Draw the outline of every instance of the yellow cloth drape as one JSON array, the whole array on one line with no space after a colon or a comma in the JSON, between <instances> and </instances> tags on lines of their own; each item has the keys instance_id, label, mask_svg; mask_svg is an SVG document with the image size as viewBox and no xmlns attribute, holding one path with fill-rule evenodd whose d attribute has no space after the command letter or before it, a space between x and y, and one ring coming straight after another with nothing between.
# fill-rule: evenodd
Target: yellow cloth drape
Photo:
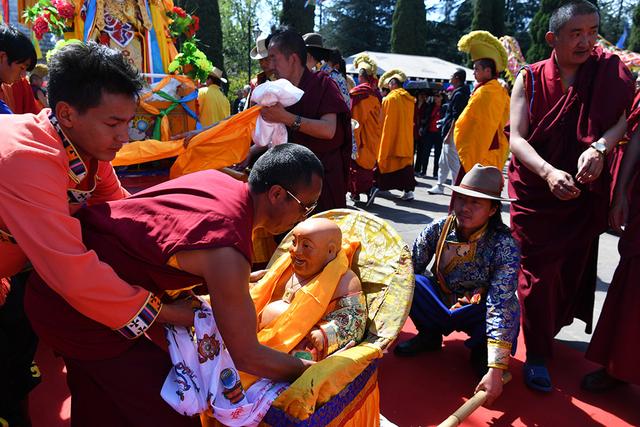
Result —
<instances>
[{"instance_id":1,"label":"yellow cloth drape","mask_svg":"<svg viewBox=\"0 0 640 427\"><path fill-rule=\"evenodd\" d=\"M170 20L166 14L167 11L171 11L173 9L174 5L172 0L163 0L161 1L149 1L149 5L151 14L152 24L155 31L162 60L163 70L167 73L169 63L173 61L178 52L172 40L168 35L168 27L170 23Z\"/></svg>"},{"instance_id":2,"label":"yellow cloth drape","mask_svg":"<svg viewBox=\"0 0 640 427\"><path fill-rule=\"evenodd\" d=\"M359 242L345 243L341 250L332 261L325 266L323 271L297 292L287 310L258 332L257 336L260 343L273 349L286 353L290 352L309 332L320 320L326 311L341 278L349 268L351 258L359 246ZM251 296L259 316L270 301L278 283L282 277L292 274L291 267L291 256L287 253L280 257L264 276L251 290ZM256 378L242 373L242 382L247 388Z\"/></svg>"},{"instance_id":3,"label":"yellow cloth drape","mask_svg":"<svg viewBox=\"0 0 640 427\"><path fill-rule=\"evenodd\" d=\"M509 142L503 130L509 119L510 98L506 91L497 80L493 79L477 88L472 95L467 105L456 122L454 132L454 139L461 163L467 172L477 163L487 166L494 166L502 170L509 153Z\"/></svg>"},{"instance_id":4,"label":"yellow cloth drape","mask_svg":"<svg viewBox=\"0 0 640 427\"><path fill-rule=\"evenodd\" d=\"M221 91L219 85L213 84L199 90L198 96L199 110L199 119L203 127L205 127L224 119L230 115L230 104L228 100Z\"/></svg>"},{"instance_id":5,"label":"yellow cloth drape","mask_svg":"<svg viewBox=\"0 0 640 427\"><path fill-rule=\"evenodd\" d=\"M383 124L381 141L377 160L380 173L390 173L404 168L413 163L414 146L413 135L413 121L415 98L408 93L405 89L400 88L392 91L382 100L382 107L384 119Z\"/></svg>"},{"instance_id":6,"label":"yellow cloth drape","mask_svg":"<svg viewBox=\"0 0 640 427\"><path fill-rule=\"evenodd\" d=\"M170 172L170 177L173 178L197 171L209 169L219 169L241 162L247 157L252 140L252 136L261 107L256 106L235 115L211 128L204 131L197 135L191 140L187 149L179 155Z\"/></svg>"},{"instance_id":7,"label":"yellow cloth drape","mask_svg":"<svg viewBox=\"0 0 640 427\"><path fill-rule=\"evenodd\" d=\"M352 109L352 118L356 120L359 124L358 128L354 130L354 134L357 148L357 155L356 162L360 167L370 170L374 168L377 159L382 131L382 113L381 104L377 97L373 96L368 96L355 104Z\"/></svg>"},{"instance_id":8,"label":"yellow cloth drape","mask_svg":"<svg viewBox=\"0 0 640 427\"><path fill-rule=\"evenodd\" d=\"M244 111L193 137L187 149L183 148L184 140L167 141L147 140L133 142L125 145L118 153L112 163L115 167L141 163L179 156L171 170L171 178L200 170L211 169L218 169L238 163L244 160L248 153L259 112L261 107L256 106Z\"/></svg>"}]
</instances>

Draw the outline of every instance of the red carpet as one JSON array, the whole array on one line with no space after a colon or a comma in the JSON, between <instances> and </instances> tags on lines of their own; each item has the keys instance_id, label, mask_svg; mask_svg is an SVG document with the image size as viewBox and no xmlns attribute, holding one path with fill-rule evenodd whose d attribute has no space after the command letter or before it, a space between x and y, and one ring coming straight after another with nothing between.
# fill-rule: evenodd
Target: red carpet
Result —
<instances>
[{"instance_id":1,"label":"red carpet","mask_svg":"<svg viewBox=\"0 0 640 427\"><path fill-rule=\"evenodd\" d=\"M463 426L608 426L640 426L640 386L626 386L604 395L597 395L581 391L578 384L582 376L598 367L584 359L582 353L558 342L554 348L555 358L549 366L554 384L554 391L547 395L528 390L522 379L522 368L524 357L524 345L521 335L516 359L511 362L512 381L505 386L502 396L495 402L492 410L480 408L467 419ZM384 357L380 366L381 412L390 421L402 427L436 425L443 421L472 395L478 382L469 365L469 351L463 343L467 335L455 333L446 338L443 351L409 358L398 358L391 352ZM415 335L415 328L409 319L398 340L403 341Z\"/></svg>"},{"instance_id":2,"label":"red carpet","mask_svg":"<svg viewBox=\"0 0 640 427\"><path fill-rule=\"evenodd\" d=\"M580 352L561 344L555 345L556 356L550 367L553 376L555 391L547 395L531 391L523 384L521 370L524 357L524 346L521 341L516 358L511 365L513 380L505 386L503 394L491 410L484 408L479 409L462 425L469 426L601 426L640 426L640 386L627 386L605 395L595 395L579 390L579 379L597 367L586 361ZM445 419L471 395L477 383L468 362L469 352L463 344L465 334L455 334L445 339L445 346L441 352L426 354L412 358L397 358L392 353L386 354L380 365L381 411L388 420L402 427L436 425ZM62 360L53 356L50 349L42 347L36 357L43 375L43 381L30 396L33 427L68 427L70 404ZM398 339L406 340L416 332L409 319Z\"/></svg>"}]
</instances>

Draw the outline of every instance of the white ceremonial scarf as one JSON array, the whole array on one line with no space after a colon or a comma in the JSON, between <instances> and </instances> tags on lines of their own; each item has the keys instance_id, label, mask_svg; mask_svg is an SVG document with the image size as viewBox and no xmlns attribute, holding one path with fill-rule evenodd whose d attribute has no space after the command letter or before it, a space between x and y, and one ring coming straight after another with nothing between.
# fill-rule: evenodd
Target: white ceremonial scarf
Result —
<instances>
[{"instance_id":1,"label":"white ceremonial scarf","mask_svg":"<svg viewBox=\"0 0 640 427\"><path fill-rule=\"evenodd\" d=\"M195 415L210 409L216 419L228 427L257 426L270 408L272 402L288 387L288 383L276 383L267 379L261 379L255 383L245 392L241 384L239 375L217 327L210 305L199 297L203 305L195 310L194 329L171 325L165 326L169 352L173 366L162 387L161 397L179 413L189 416Z\"/></svg>"}]
</instances>

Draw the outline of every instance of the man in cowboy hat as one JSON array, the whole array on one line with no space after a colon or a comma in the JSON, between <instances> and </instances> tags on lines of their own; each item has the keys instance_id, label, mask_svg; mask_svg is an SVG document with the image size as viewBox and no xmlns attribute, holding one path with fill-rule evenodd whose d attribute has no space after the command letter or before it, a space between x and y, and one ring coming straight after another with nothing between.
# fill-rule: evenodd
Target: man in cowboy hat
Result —
<instances>
[{"instance_id":1,"label":"man in cowboy hat","mask_svg":"<svg viewBox=\"0 0 640 427\"><path fill-rule=\"evenodd\" d=\"M199 119L202 126L207 127L222 120L230 115L231 106L228 100L221 90L222 83L227 83L227 79L224 78L222 70L214 66L213 69L206 79L206 87L198 90L198 101L200 114Z\"/></svg>"},{"instance_id":2,"label":"man in cowboy hat","mask_svg":"<svg viewBox=\"0 0 640 427\"><path fill-rule=\"evenodd\" d=\"M610 196L609 154L624 135L626 128L626 115L631 105L634 92L633 77L617 56L607 54L595 46L599 25L598 8L586 1L576 1L560 7L551 14L546 40L553 50L550 58L531 65L521 72L515 82L511 107L511 149L514 155L509 167L509 192L517 201L511 205L511 222L515 238L521 246L522 254L518 291L523 313L523 329L527 352L527 360L524 367L524 379L529 388L548 393L553 387L546 363L552 354L554 336L576 317L585 322L587 333L591 331L596 280L599 235L607 229L607 214Z\"/></svg>"},{"instance_id":3,"label":"man in cowboy hat","mask_svg":"<svg viewBox=\"0 0 640 427\"><path fill-rule=\"evenodd\" d=\"M478 83L466 107L455 122L454 133L454 140L460 160L460 169L458 176L453 178L458 182L474 164L479 163L496 167L502 169L509 153L509 144L504 130L509 118L509 95L500 84L497 79L499 73L505 69L507 61L507 53L499 40L487 31L474 31L462 37L458 43L459 50L470 54L473 63L474 75Z\"/></svg>"},{"instance_id":4,"label":"man in cowboy hat","mask_svg":"<svg viewBox=\"0 0 640 427\"><path fill-rule=\"evenodd\" d=\"M516 296L517 278L520 257L518 247L508 227L501 221L501 201L511 201L501 195L504 181L500 170L494 167L476 164L462 180L459 186L448 186L456 195L453 201L453 212L446 217L431 223L420 233L413 246L413 264L416 275L416 285L410 315L418 331L417 336L396 346L394 353L399 356L410 356L426 351L438 351L442 349L443 336L455 331L464 331L470 336L465 345L471 349L471 364L480 381L475 390L487 390L489 405L502 393L502 373L509 367L510 355L514 354L519 328L519 304ZM430 272L427 267L435 257L435 261Z\"/></svg>"},{"instance_id":5,"label":"man in cowboy hat","mask_svg":"<svg viewBox=\"0 0 640 427\"><path fill-rule=\"evenodd\" d=\"M252 49L250 53L251 59L258 61L261 70L250 82L250 91L244 106L241 111L248 109L251 105L251 96L255 88L266 81L273 80L273 70L271 69L268 51L268 43L270 38L270 34L262 32L256 40L256 44Z\"/></svg>"},{"instance_id":6,"label":"man in cowboy hat","mask_svg":"<svg viewBox=\"0 0 640 427\"><path fill-rule=\"evenodd\" d=\"M275 32L271 37L269 44L269 54L272 66L278 78L284 78L304 91L303 97L295 104L285 109L281 104L262 108L261 113L264 119L271 122L285 124L289 131L289 142L297 143L307 147L318 156L325 168L324 183L318 206L319 211L342 207L346 207L346 200L348 169L351 152L351 127L350 112L336 85L327 74L310 72L306 66L307 52L304 40L298 33L285 27Z\"/></svg>"},{"instance_id":7,"label":"man in cowboy hat","mask_svg":"<svg viewBox=\"0 0 640 427\"><path fill-rule=\"evenodd\" d=\"M378 191L396 189L403 190L402 200L410 201L414 199L413 191L416 185L413 166L414 147L413 130L413 121L415 102L415 98L401 86L407 79L405 73L398 69L392 69L382 75L379 82L381 88L388 87L390 92L382 101L382 111L383 117L382 132L377 161L377 166L375 174L375 185L370 192L367 206L371 205Z\"/></svg>"}]
</instances>

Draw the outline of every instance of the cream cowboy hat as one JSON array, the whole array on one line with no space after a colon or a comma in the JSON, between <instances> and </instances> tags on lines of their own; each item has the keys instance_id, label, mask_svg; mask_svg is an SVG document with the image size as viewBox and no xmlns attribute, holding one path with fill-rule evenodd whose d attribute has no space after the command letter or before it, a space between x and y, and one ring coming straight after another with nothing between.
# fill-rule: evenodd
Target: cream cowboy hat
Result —
<instances>
[{"instance_id":1,"label":"cream cowboy hat","mask_svg":"<svg viewBox=\"0 0 640 427\"><path fill-rule=\"evenodd\" d=\"M262 32L256 40L256 45L252 49L250 53L250 57L255 60L264 59L268 57L268 46L265 44L270 34Z\"/></svg>"},{"instance_id":2,"label":"cream cowboy hat","mask_svg":"<svg viewBox=\"0 0 640 427\"><path fill-rule=\"evenodd\" d=\"M457 193L478 198L502 201L514 201L517 199L505 198L501 197L501 193L504 185L504 179L500 170L493 166L483 166L477 163L463 178L459 186L453 186L445 184L446 187Z\"/></svg>"},{"instance_id":3,"label":"cream cowboy hat","mask_svg":"<svg viewBox=\"0 0 640 427\"><path fill-rule=\"evenodd\" d=\"M214 66L212 70L209 74L209 76L211 76L215 77L219 79L224 83L227 83L227 79L223 77L223 71L218 68Z\"/></svg>"},{"instance_id":4,"label":"cream cowboy hat","mask_svg":"<svg viewBox=\"0 0 640 427\"><path fill-rule=\"evenodd\" d=\"M474 61L485 58L492 59L496 65L496 72L503 72L507 66L508 56L506 51L500 40L487 31L477 30L463 36L458 42L458 50L467 53L471 56L471 60Z\"/></svg>"}]
</instances>

